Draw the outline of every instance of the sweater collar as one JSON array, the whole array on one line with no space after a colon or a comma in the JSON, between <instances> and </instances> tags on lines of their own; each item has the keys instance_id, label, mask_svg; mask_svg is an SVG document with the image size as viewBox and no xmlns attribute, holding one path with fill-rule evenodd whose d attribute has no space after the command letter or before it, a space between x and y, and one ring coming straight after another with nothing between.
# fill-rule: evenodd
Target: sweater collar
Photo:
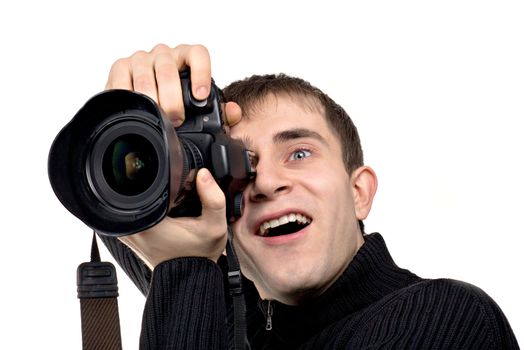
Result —
<instances>
[{"instance_id":1,"label":"sweater collar","mask_svg":"<svg viewBox=\"0 0 524 350\"><path fill-rule=\"evenodd\" d=\"M365 242L359 250L345 271L334 284L319 297L302 305L291 306L273 301L271 302L272 312L271 320L274 334L282 340L291 339L295 342L300 341L312 334L317 333L328 325L363 309L392 292L417 282L420 278L408 271L397 266L389 253L384 240L378 232L364 236ZM267 314L268 302L263 300L260 304L265 316Z\"/></svg>"}]
</instances>

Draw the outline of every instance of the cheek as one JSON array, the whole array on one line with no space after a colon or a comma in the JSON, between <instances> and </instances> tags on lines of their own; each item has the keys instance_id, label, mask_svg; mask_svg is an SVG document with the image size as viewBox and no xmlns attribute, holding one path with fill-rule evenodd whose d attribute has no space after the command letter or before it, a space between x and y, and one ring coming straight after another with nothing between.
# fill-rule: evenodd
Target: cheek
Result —
<instances>
[{"instance_id":1,"label":"cheek","mask_svg":"<svg viewBox=\"0 0 524 350\"><path fill-rule=\"evenodd\" d=\"M354 219L355 215L353 196L353 192L351 188L350 180L343 177L331 176L325 179L325 185L317 189L318 196L323 198L319 201L323 204L318 209L329 218L329 222L333 225L342 222L346 223Z\"/></svg>"},{"instance_id":2,"label":"cheek","mask_svg":"<svg viewBox=\"0 0 524 350\"><path fill-rule=\"evenodd\" d=\"M250 245L249 239L250 233L247 231L245 223L240 219L232 225L233 235L233 239L234 247L239 259L242 257L242 260L246 260L246 257L249 256L249 249L247 249Z\"/></svg>"},{"instance_id":3,"label":"cheek","mask_svg":"<svg viewBox=\"0 0 524 350\"><path fill-rule=\"evenodd\" d=\"M340 171L335 172L335 171L326 170L319 174L311 183L310 187L317 197L327 200L328 204L332 202L333 204L341 202L352 202L352 192L350 179L345 172L341 175Z\"/></svg>"},{"instance_id":4,"label":"cheek","mask_svg":"<svg viewBox=\"0 0 524 350\"><path fill-rule=\"evenodd\" d=\"M250 252L246 249L249 245L245 243L250 243L242 239L241 235L234 234L233 244L234 246L236 255L242 271L243 275L247 277L250 280L254 281L255 274L254 271L256 271L254 263ZM237 232L234 228L233 231Z\"/></svg>"},{"instance_id":5,"label":"cheek","mask_svg":"<svg viewBox=\"0 0 524 350\"><path fill-rule=\"evenodd\" d=\"M247 234L246 223L246 211L249 209L245 208L243 212L243 215L232 223L230 225L233 232L234 238L240 237L241 235L245 235Z\"/></svg>"}]
</instances>

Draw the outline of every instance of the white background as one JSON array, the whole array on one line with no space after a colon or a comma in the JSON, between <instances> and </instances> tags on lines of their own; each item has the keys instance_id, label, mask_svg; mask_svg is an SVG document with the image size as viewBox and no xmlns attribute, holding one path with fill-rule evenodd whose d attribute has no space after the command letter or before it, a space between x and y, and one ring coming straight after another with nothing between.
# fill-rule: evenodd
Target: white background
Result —
<instances>
[{"instance_id":1,"label":"white background","mask_svg":"<svg viewBox=\"0 0 524 350\"><path fill-rule=\"evenodd\" d=\"M89 258L90 230L67 212L55 198L47 178L47 154L53 138L90 96L102 90L112 61L141 49L150 50L155 44L204 43L213 57L213 74L219 86L255 73L285 72L305 78L328 93L348 111L359 128L367 162L379 175L379 190L366 228L382 233L397 263L424 277L450 277L476 284L492 296L505 312L519 341L524 344L523 220L524 176L523 156L524 78L524 6L522 1L376 1L330 2L164 1L3 1L0 10L1 187L1 247L0 349L81 349L79 302L76 298L76 266ZM144 299L119 269L120 295L119 301L124 350L137 348ZM113 261L105 249L101 253L105 260Z\"/></svg>"}]
</instances>

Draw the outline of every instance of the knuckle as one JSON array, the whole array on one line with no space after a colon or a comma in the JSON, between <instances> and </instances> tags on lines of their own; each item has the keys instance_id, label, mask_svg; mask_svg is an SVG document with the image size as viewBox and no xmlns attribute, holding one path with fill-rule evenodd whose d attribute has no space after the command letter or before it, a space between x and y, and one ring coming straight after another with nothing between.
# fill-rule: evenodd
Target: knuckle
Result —
<instances>
[{"instance_id":1,"label":"knuckle","mask_svg":"<svg viewBox=\"0 0 524 350\"><path fill-rule=\"evenodd\" d=\"M227 231L227 225L225 221L224 220L223 224L219 224L215 225L211 231L209 236L215 243L219 242L224 238L225 234Z\"/></svg>"},{"instance_id":2,"label":"knuckle","mask_svg":"<svg viewBox=\"0 0 524 350\"><path fill-rule=\"evenodd\" d=\"M220 210L218 211L225 209L225 202L223 197L218 196L212 200L209 205L210 208L217 210Z\"/></svg>"},{"instance_id":3,"label":"knuckle","mask_svg":"<svg viewBox=\"0 0 524 350\"><path fill-rule=\"evenodd\" d=\"M181 44L177 45L173 50L175 51L179 51L186 50L187 49L189 45L185 44Z\"/></svg>"},{"instance_id":4,"label":"knuckle","mask_svg":"<svg viewBox=\"0 0 524 350\"><path fill-rule=\"evenodd\" d=\"M196 45L192 45L191 50L198 52L208 53L208 51L206 47L204 45L200 44L194 44Z\"/></svg>"},{"instance_id":5,"label":"knuckle","mask_svg":"<svg viewBox=\"0 0 524 350\"><path fill-rule=\"evenodd\" d=\"M214 209L219 210L225 209L225 204L226 206L225 200L225 196L223 192L218 185L219 184L215 184L214 188L212 190L214 195L209 198L209 207Z\"/></svg>"},{"instance_id":6,"label":"knuckle","mask_svg":"<svg viewBox=\"0 0 524 350\"><path fill-rule=\"evenodd\" d=\"M192 56L198 56L202 57L205 56L209 56L209 52L207 48L204 46L200 44L195 44L197 45L192 45L189 49L189 55Z\"/></svg>"},{"instance_id":7,"label":"knuckle","mask_svg":"<svg viewBox=\"0 0 524 350\"><path fill-rule=\"evenodd\" d=\"M127 58L122 58L118 59L112 64L111 69L112 70L119 70L128 67L129 63L129 59Z\"/></svg>"},{"instance_id":8,"label":"knuckle","mask_svg":"<svg viewBox=\"0 0 524 350\"><path fill-rule=\"evenodd\" d=\"M162 43L158 43L160 44L155 45L151 51L153 53L161 53L170 51L172 49L167 45Z\"/></svg>"},{"instance_id":9,"label":"knuckle","mask_svg":"<svg viewBox=\"0 0 524 350\"><path fill-rule=\"evenodd\" d=\"M135 62L143 60L147 58L149 54L145 51L143 50L138 50L130 57L131 61Z\"/></svg>"}]
</instances>

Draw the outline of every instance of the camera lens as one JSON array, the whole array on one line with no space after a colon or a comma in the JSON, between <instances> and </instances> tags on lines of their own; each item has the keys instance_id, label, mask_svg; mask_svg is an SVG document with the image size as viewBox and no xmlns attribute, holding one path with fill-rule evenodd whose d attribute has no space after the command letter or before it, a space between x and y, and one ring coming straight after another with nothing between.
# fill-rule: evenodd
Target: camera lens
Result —
<instances>
[{"instance_id":1,"label":"camera lens","mask_svg":"<svg viewBox=\"0 0 524 350\"><path fill-rule=\"evenodd\" d=\"M173 205L185 204L186 188L191 178L187 177L188 161L183 147L173 126L164 118L155 102L146 96L135 92L124 90L108 90L92 97L60 132L54 140L49 153L48 166L49 178L54 192L67 209L90 227L99 233L114 236L126 235L142 231L157 223L166 216Z\"/></svg>"},{"instance_id":2,"label":"camera lens","mask_svg":"<svg viewBox=\"0 0 524 350\"><path fill-rule=\"evenodd\" d=\"M86 160L86 174L90 189L99 200L120 213L121 211L138 212L151 205L155 205L159 199L163 198L169 178L168 162L163 161L167 156L162 135L154 124L150 123L146 117L139 119L139 112L113 116L96 135L89 147L91 151Z\"/></svg>"},{"instance_id":3,"label":"camera lens","mask_svg":"<svg viewBox=\"0 0 524 350\"><path fill-rule=\"evenodd\" d=\"M103 175L111 189L122 195L129 196L135 196L147 190L154 183L158 169L158 160L157 155L153 146L148 140L141 136L136 134L127 134L117 138L109 145L104 154L102 168Z\"/></svg>"},{"instance_id":4,"label":"camera lens","mask_svg":"<svg viewBox=\"0 0 524 350\"><path fill-rule=\"evenodd\" d=\"M92 97L60 132L55 139L49 153L48 166L49 178L54 192L68 210L97 232L111 236L121 236L142 231L161 221L166 215L177 216L198 216L201 212L201 205L195 186L195 177L199 168L205 167L210 169L228 198L241 191L253 175L246 167L249 163L242 144L226 136L222 128L217 88L208 106L186 106L186 122L175 130L170 122L164 118L155 101L142 94L126 90L109 90ZM184 96L190 93L189 77L185 74L182 78Z\"/></svg>"}]
</instances>

